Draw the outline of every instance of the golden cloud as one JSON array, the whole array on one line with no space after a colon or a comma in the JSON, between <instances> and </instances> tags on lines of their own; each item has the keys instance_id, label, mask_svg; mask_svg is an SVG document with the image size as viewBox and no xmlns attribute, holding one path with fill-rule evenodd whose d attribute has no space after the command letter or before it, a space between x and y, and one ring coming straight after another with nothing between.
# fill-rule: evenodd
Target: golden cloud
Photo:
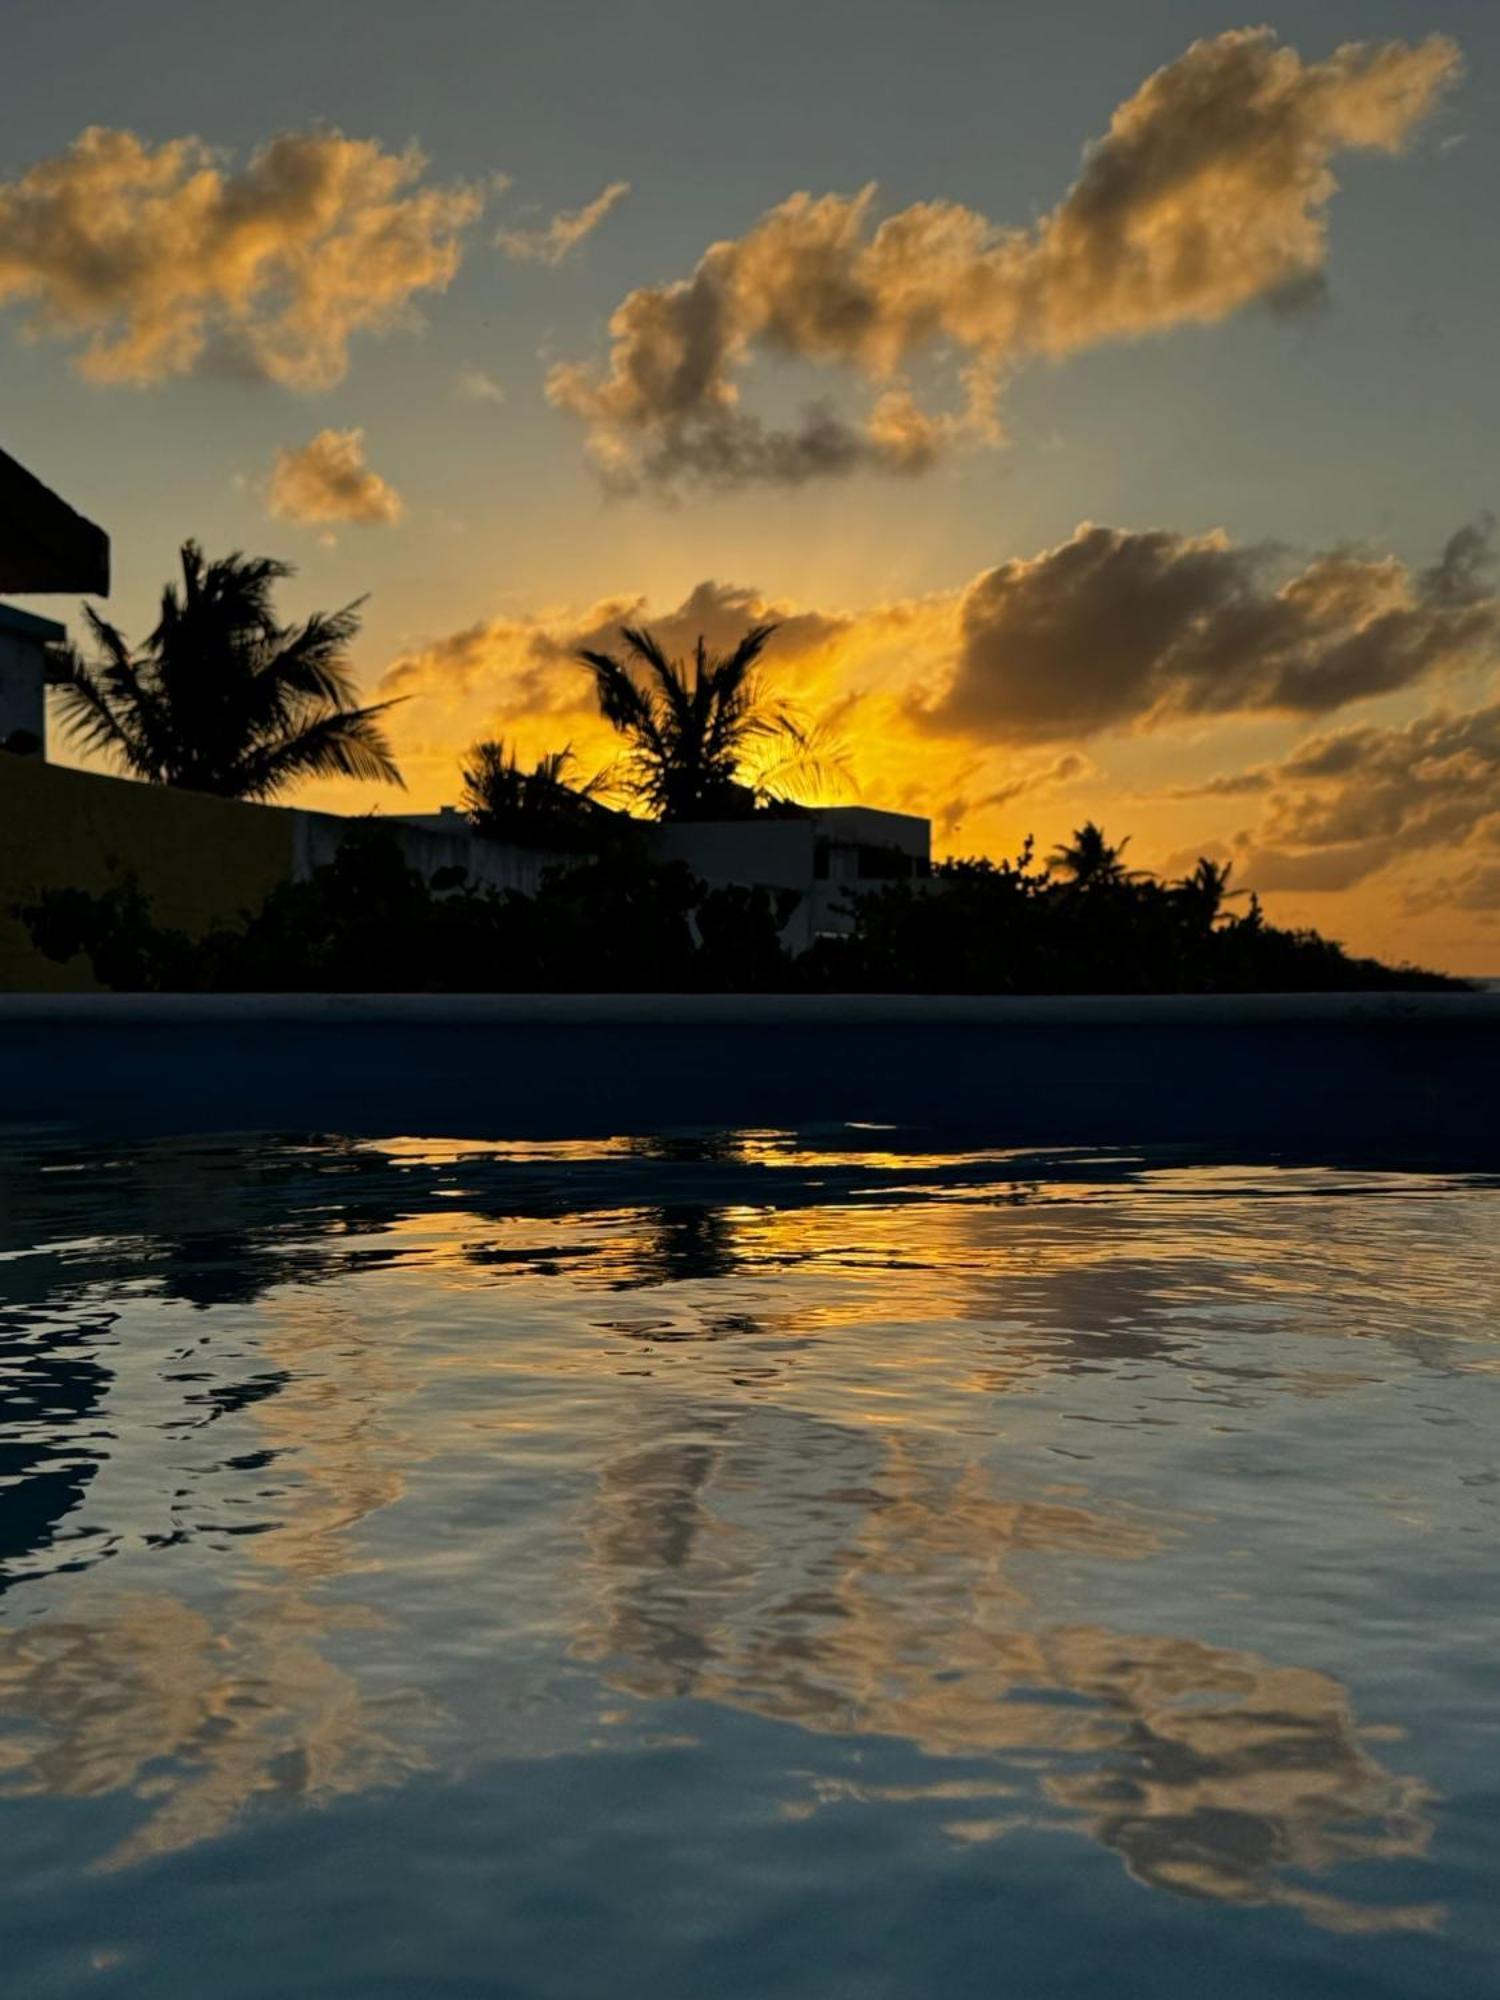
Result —
<instances>
[{"instance_id":1,"label":"golden cloud","mask_svg":"<svg viewBox=\"0 0 1500 2000\"><path fill-rule=\"evenodd\" d=\"M1200 723L1204 717L1328 714L1349 703L1430 682L1495 660L1500 646L1500 608L1484 574L1490 549L1485 524L1460 531L1432 566L1415 571L1394 557L1342 549L1315 555L1296 568L1268 546L1235 547L1221 531L1196 536L1084 526L1057 548L987 569L962 588L850 610L795 605L743 586L706 580L673 609L655 610L640 596L607 597L590 606L486 621L413 650L386 669L378 693L409 698L394 720L409 776L440 743L448 764L475 734L502 734L530 755L571 741L585 761L608 762L617 744L596 713L591 678L575 662L580 648L617 645L621 625L648 623L671 654L687 652L701 631L712 649L729 647L754 622L779 622L766 662L777 691L830 721L847 740L862 791L894 807L931 813L951 837L960 825L1094 778L1079 739ZM1233 774L1204 789L1224 795L1270 791L1275 775L1259 770Z\"/></svg>"},{"instance_id":2,"label":"golden cloud","mask_svg":"<svg viewBox=\"0 0 1500 2000\"><path fill-rule=\"evenodd\" d=\"M630 193L630 183L616 180L609 184L592 200L578 209L561 211L552 217L547 226L537 229L506 229L496 237L496 244L514 259L556 266L584 242Z\"/></svg>"},{"instance_id":3,"label":"golden cloud","mask_svg":"<svg viewBox=\"0 0 1500 2000\"><path fill-rule=\"evenodd\" d=\"M181 138L153 146L128 131L91 127L67 150L0 186L0 303L30 305L29 335L83 342L78 367L92 381L148 384L206 367L245 371L300 390L325 389L345 375L351 337L408 321L418 292L446 290L460 264L462 234L481 212L482 196L471 188L420 186L426 162L415 148L394 154L336 131L280 134L233 173L197 138Z\"/></svg>"},{"instance_id":4,"label":"golden cloud","mask_svg":"<svg viewBox=\"0 0 1500 2000\"><path fill-rule=\"evenodd\" d=\"M977 577L963 593L959 613L961 639L952 680L928 713L935 728L994 734L1008 741L1071 739L1110 730L1150 727L1193 716L1239 713L1318 714L1494 658L1500 639L1500 607L1486 580L1488 524L1470 525L1453 537L1434 566L1415 573L1393 556L1371 557L1345 548L1319 554L1288 576L1278 551L1267 545L1234 546L1221 530L1191 537L1167 530L1127 531L1084 523L1067 542L1032 558L1007 561Z\"/></svg>"},{"instance_id":5,"label":"golden cloud","mask_svg":"<svg viewBox=\"0 0 1500 2000\"><path fill-rule=\"evenodd\" d=\"M920 777L913 754L919 741L902 708L912 671L939 674L951 649L954 601L950 595L904 601L851 613L827 612L773 599L752 588L709 580L698 584L676 608L653 608L641 595L608 596L587 607L561 607L534 615L496 618L431 641L394 661L379 680L380 698L404 697L391 722L411 786L449 787L461 748L479 735L502 735L527 757L571 743L583 763L599 769L615 759L619 742L598 714L592 677L575 662L579 649L616 647L622 625L648 623L670 654L684 653L702 633L711 649L731 647L751 624L769 620L779 623L767 660L776 692L826 718L851 741L858 777L877 783L886 802L918 808L944 759L924 743Z\"/></svg>"},{"instance_id":6,"label":"golden cloud","mask_svg":"<svg viewBox=\"0 0 1500 2000\"><path fill-rule=\"evenodd\" d=\"M363 430L357 428L344 431L325 429L299 449L283 449L276 456L267 491L267 507L272 516L305 523L390 524L399 519L403 505L399 493L365 462Z\"/></svg>"},{"instance_id":7,"label":"golden cloud","mask_svg":"<svg viewBox=\"0 0 1500 2000\"><path fill-rule=\"evenodd\" d=\"M1323 63L1305 63L1264 27L1199 41L1119 107L1062 203L1030 229L1006 228L955 202L922 201L876 223L873 186L854 196L793 194L741 236L711 245L688 278L631 292L613 314L607 367L558 364L548 376L549 399L587 424L593 456L614 484L792 482L864 467L916 472L963 438L994 441L1001 374L1033 355L1060 356L1107 341L1217 322L1255 300L1293 299L1319 280L1327 257L1327 210L1337 188L1332 162L1346 151L1400 152L1460 73L1461 55L1451 39L1346 45ZM777 429L741 407L740 375L757 353L852 367L883 388L868 419L855 424L818 405L793 429ZM958 353L958 409L934 415L919 408L901 371L941 347Z\"/></svg>"},{"instance_id":8,"label":"golden cloud","mask_svg":"<svg viewBox=\"0 0 1500 2000\"><path fill-rule=\"evenodd\" d=\"M1465 711L1435 710L1398 726L1361 725L1321 734L1304 742L1278 763L1245 774L1267 799L1260 823L1239 838L1248 857L1247 880L1264 889L1341 891L1405 862L1441 853L1457 874L1445 880L1447 901L1466 908L1488 908L1500 850L1500 703Z\"/></svg>"}]
</instances>

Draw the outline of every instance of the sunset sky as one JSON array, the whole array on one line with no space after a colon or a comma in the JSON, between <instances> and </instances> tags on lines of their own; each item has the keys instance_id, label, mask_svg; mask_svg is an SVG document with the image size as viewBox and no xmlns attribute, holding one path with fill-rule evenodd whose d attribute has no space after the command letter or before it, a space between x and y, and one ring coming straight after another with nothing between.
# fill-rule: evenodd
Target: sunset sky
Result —
<instances>
[{"instance_id":1,"label":"sunset sky","mask_svg":"<svg viewBox=\"0 0 1500 2000\"><path fill-rule=\"evenodd\" d=\"M407 697L390 722L410 792L317 784L297 800L344 810L430 808L457 798L460 753L480 733L502 733L530 756L570 741L588 767L611 755L572 652L634 616L679 642L782 616L768 661L782 691L837 722L864 802L931 814L941 852L1010 852L1030 830L1045 850L1088 815L1133 838L1132 861L1172 873L1222 855L1280 922L1310 922L1363 951L1500 973L1500 631L1488 514L1500 501L1500 9L1490 0L1340 0L1247 13L1194 0L848 0L555 0L315 0L230 8L194 0L3 0L8 107L0 137L0 442L111 532L117 584L108 615L142 636L182 538L294 560L289 614L369 595L357 657L365 687Z\"/></svg>"}]
</instances>

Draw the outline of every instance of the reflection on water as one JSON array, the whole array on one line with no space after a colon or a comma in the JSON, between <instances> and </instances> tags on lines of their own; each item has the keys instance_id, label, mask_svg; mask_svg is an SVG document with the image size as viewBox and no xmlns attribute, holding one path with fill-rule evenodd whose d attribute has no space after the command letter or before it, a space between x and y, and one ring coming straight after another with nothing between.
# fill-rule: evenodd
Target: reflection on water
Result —
<instances>
[{"instance_id":1,"label":"reflection on water","mask_svg":"<svg viewBox=\"0 0 1500 2000\"><path fill-rule=\"evenodd\" d=\"M315 1807L387 1797L398 1844L402 1794L435 1782L478 1797L498 1852L520 1772L557 1759L691 1759L708 1841L732 1823L727 1767L737 1717L765 1729L783 1842L823 1833L822 1868L859 1823L900 1853L939 1837L956 1871L987 1855L998 1893L1017 1842L1072 1835L1050 1864L1063 1880L1090 1849L1170 1906L1267 1911L1326 1935L1407 1932L1453 1941L1472 1918L1473 1868L1438 1865L1466 1751L1467 1679L1500 1638L1482 1583L1495 1525L1498 1217L1494 1192L1468 1179L932 1150L868 1132L521 1146L230 1140L98 1155L20 1139L0 1150L0 1818L38 1838L64 1807L72 1883L254 1837Z\"/></svg>"},{"instance_id":2,"label":"reflection on water","mask_svg":"<svg viewBox=\"0 0 1500 2000\"><path fill-rule=\"evenodd\" d=\"M687 1696L740 1706L814 1730L903 1738L935 1759L1042 1752L1057 1760L1045 1797L1153 1886L1236 1902L1283 1902L1342 1929L1427 1927L1441 1914L1430 1907L1361 1908L1293 1884L1292 1871L1326 1872L1342 1861L1420 1855L1431 1834L1428 1786L1384 1771L1363 1745L1345 1690L1328 1675L1179 1637L1032 1623L1015 1558L1076 1555L1135 1563L1159 1552L1163 1533L1145 1522L1054 1501L999 1501L978 1467L932 1464L900 1437L781 1436L781 1421L748 1422L714 1445L636 1444L604 1470L592 1543L598 1622L580 1636L586 1655L616 1662L617 1683L644 1697ZM1014 1820L964 1811L948 1830L967 1840L999 1837ZM764 1486L778 1496L756 1535L733 1497Z\"/></svg>"}]
</instances>

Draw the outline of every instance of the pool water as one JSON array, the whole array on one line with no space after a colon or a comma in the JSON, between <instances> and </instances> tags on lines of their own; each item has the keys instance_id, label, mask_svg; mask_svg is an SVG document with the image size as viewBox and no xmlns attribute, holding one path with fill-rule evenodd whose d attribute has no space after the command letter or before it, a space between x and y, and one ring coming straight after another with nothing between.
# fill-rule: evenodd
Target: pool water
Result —
<instances>
[{"instance_id":1,"label":"pool water","mask_svg":"<svg viewBox=\"0 0 1500 2000\"><path fill-rule=\"evenodd\" d=\"M0 1143L0 1933L6 1996L270 1996L906 2000L914 1996L1481 1996L1500 1981L1500 1187L1475 1176L930 1147L911 1134L853 1129L557 1144L245 1138L90 1149L22 1131Z\"/></svg>"}]
</instances>

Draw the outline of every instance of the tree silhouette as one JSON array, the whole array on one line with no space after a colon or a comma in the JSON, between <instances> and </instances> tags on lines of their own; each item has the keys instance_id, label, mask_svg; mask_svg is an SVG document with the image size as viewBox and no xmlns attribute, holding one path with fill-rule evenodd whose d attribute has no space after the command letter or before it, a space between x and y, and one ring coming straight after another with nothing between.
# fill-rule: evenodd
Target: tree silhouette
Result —
<instances>
[{"instance_id":1,"label":"tree silhouette","mask_svg":"<svg viewBox=\"0 0 1500 2000\"><path fill-rule=\"evenodd\" d=\"M1129 835L1117 844L1110 843L1099 826L1090 820L1074 832L1071 843L1061 844L1049 857L1048 866L1067 873L1073 886L1083 890L1119 886L1134 879L1138 873L1125 867L1122 857L1129 844Z\"/></svg>"},{"instance_id":2,"label":"tree silhouette","mask_svg":"<svg viewBox=\"0 0 1500 2000\"><path fill-rule=\"evenodd\" d=\"M515 752L499 740L482 740L471 746L462 769L463 784L462 807L473 830L487 838L571 849L597 831L608 816L598 797L608 787L605 773L580 781L569 779L575 762L570 746L541 757L530 770L523 769Z\"/></svg>"},{"instance_id":3,"label":"tree silhouette","mask_svg":"<svg viewBox=\"0 0 1500 2000\"><path fill-rule=\"evenodd\" d=\"M690 662L670 659L651 632L643 628L622 627L626 657L586 648L577 657L593 672L601 713L630 745L622 774L628 789L658 817L671 821L745 816L761 800L819 781L841 764L838 750L821 727L804 723L788 705L770 701L754 668L777 626L767 623L750 628L727 655L711 655L701 634ZM770 752L759 770L746 776L745 767L758 746Z\"/></svg>"},{"instance_id":4,"label":"tree silhouette","mask_svg":"<svg viewBox=\"0 0 1500 2000\"><path fill-rule=\"evenodd\" d=\"M1233 862L1217 863L1204 855L1198 861L1193 871L1174 885L1173 892L1179 906L1193 924L1205 930L1213 929L1227 901L1245 893L1228 887L1233 871Z\"/></svg>"},{"instance_id":5,"label":"tree silhouette","mask_svg":"<svg viewBox=\"0 0 1500 2000\"><path fill-rule=\"evenodd\" d=\"M273 586L294 573L285 562L233 554L209 563L195 541L181 547L181 583L165 587L158 626L134 652L118 629L83 607L97 647L93 662L71 654L59 695L65 728L80 746L110 756L132 774L152 782L238 799L267 799L306 776L337 776L402 783L379 719L392 704L360 705L346 655L360 625L357 603L335 613L315 613L302 624L281 625L273 614Z\"/></svg>"}]
</instances>

